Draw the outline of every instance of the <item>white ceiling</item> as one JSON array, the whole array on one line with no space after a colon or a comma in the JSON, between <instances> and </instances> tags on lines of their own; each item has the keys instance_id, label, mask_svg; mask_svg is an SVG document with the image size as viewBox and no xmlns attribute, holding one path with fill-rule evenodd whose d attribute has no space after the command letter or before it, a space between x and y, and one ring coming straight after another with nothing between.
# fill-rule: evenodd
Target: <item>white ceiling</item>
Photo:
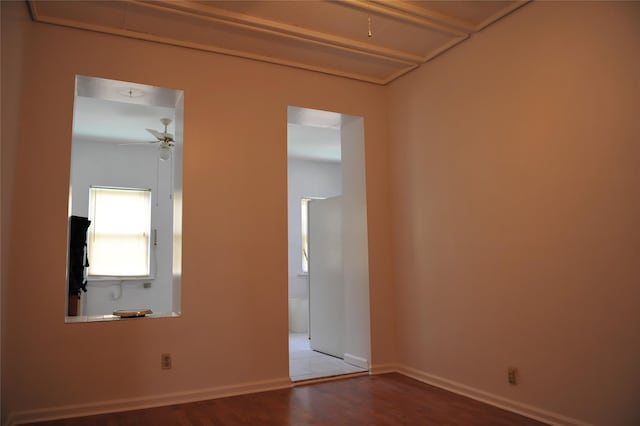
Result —
<instances>
[{"instance_id":1,"label":"white ceiling","mask_svg":"<svg viewBox=\"0 0 640 426\"><path fill-rule=\"evenodd\" d=\"M289 158L293 158L317 161L341 162L341 130L343 115L339 113L313 109L289 106L288 113L287 152Z\"/></svg>"},{"instance_id":2,"label":"white ceiling","mask_svg":"<svg viewBox=\"0 0 640 426\"><path fill-rule=\"evenodd\" d=\"M409 1L405 0L279 1L204 1L182 0L61 1L29 0L32 16L35 21L67 26L248 58L321 72L383 85L423 64L526 3L520 0L488 1Z\"/></svg>"},{"instance_id":3,"label":"white ceiling","mask_svg":"<svg viewBox=\"0 0 640 426\"><path fill-rule=\"evenodd\" d=\"M78 75L76 78L76 96L102 99L117 102L125 102L130 104L134 104L173 108L178 104L179 99L182 95L182 91L173 89L165 88L138 83Z\"/></svg>"},{"instance_id":4,"label":"white ceiling","mask_svg":"<svg viewBox=\"0 0 640 426\"><path fill-rule=\"evenodd\" d=\"M165 117L174 119L175 109L134 104L77 96L74 103L73 135L74 139L88 140L102 142L122 143L137 142L156 142L155 138L144 129L148 128L159 131L164 129L159 119ZM174 134L173 122L168 128L168 132Z\"/></svg>"},{"instance_id":5,"label":"white ceiling","mask_svg":"<svg viewBox=\"0 0 640 426\"><path fill-rule=\"evenodd\" d=\"M317 161L340 162L341 158L340 135L340 129L308 126L288 123L287 147L288 157L300 159Z\"/></svg>"},{"instance_id":6,"label":"white ceiling","mask_svg":"<svg viewBox=\"0 0 640 426\"><path fill-rule=\"evenodd\" d=\"M287 111L287 157L306 160L339 162L342 156L340 148L340 129L342 125L342 114L335 112L316 110L318 109L303 108L290 106Z\"/></svg>"},{"instance_id":7,"label":"white ceiling","mask_svg":"<svg viewBox=\"0 0 640 426\"><path fill-rule=\"evenodd\" d=\"M134 83L84 76L76 76L76 94L74 102L73 134L74 140L85 140L116 143L143 142L156 142L155 138L144 129L148 128L159 131L165 130L159 119L166 117L175 120L175 108L182 95L181 91ZM167 128L168 133L176 133L173 122ZM177 137L176 143L182 143Z\"/></svg>"}]
</instances>

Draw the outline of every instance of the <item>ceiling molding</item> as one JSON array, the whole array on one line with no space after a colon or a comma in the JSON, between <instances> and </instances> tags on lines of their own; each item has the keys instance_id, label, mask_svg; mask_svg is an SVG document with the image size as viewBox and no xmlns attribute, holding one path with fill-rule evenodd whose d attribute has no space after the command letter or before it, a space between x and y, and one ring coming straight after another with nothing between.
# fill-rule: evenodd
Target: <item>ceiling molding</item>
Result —
<instances>
[{"instance_id":1,"label":"ceiling molding","mask_svg":"<svg viewBox=\"0 0 640 426\"><path fill-rule=\"evenodd\" d=\"M133 0L144 3L150 7L171 9L191 16L196 15L214 22L230 24L237 27L265 33L276 34L285 38L305 40L310 43L330 46L339 49L366 54L377 57L389 58L409 63L414 63L420 60L420 56L400 51L360 42L350 39L295 26L228 11L191 2L178 3L170 1L158 0Z\"/></svg>"},{"instance_id":2,"label":"ceiling molding","mask_svg":"<svg viewBox=\"0 0 640 426\"><path fill-rule=\"evenodd\" d=\"M475 28L473 24L467 21L453 17L431 10L429 10L419 7L407 2L392 1L386 0L371 0L381 6L382 10L386 9L389 10L395 9L413 16L419 16L428 20L445 26L445 28L454 29L467 34L475 32ZM365 0L353 0L362 3L367 3Z\"/></svg>"},{"instance_id":3,"label":"ceiling molding","mask_svg":"<svg viewBox=\"0 0 640 426\"><path fill-rule=\"evenodd\" d=\"M374 3L366 0L341 0L336 4L356 8L367 13L373 12L386 17L395 19L456 36L465 38L468 35L466 31L462 31L455 26L445 20L439 22L431 17L436 13L420 13L424 9L413 7L407 3L402 1L386 2L378 1Z\"/></svg>"},{"instance_id":4,"label":"ceiling molding","mask_svg":"<svg viewBox=\"0 0 640 426\"><path fill-rule=\"evenodd\" d=\"M493 15L487 18L475 27L475 32L481 31L483 29L512 12L530 2L532 0L521 0L508 5L503 9L497 12Z\"/></svg>"},{"instance_id":5,"label":"ceiling molding","mask_svg":"<svg viewBox=\"0 0 640 426\"><path fill-rule=\"evenodd\" d=\"M416 68L466 39L471 35L523 5L526 1L482 2L461 2L448 10L429 9L430 2L413 2L401 0L359 0L296 2L260 1L227 2L213 1L124 0L120 1L62 1L30 0L29 5L34 21L105 33L246 58L298 68L384 85ZM373 37L366 37L366 22L369 17L373 23Z\"/></svg>"},{"instance_id":6,"label":"ceiling molding","mask_svg":"<svg viewBox=\"0 0 640 426\"><path fill-rule=\"evenodd\" d=\"M361 8L366 9L370 1L374 2L384 8L391 9L395 9L406 13L410 16L420 16L433 22L438 23L451 30L457 29L469 35L480 31L492 23L530 2L532 0L503 1L499 10L476 23L471 22L465 19L446 14L423 7L416 6L416 2L389 0L347 0L351 3L357 3ZM482 0L475 0L475 6L483 6ZM465 0L456 0L450 2L456 4L462 4ZM428 5L429 1L423 1L423 3ZM485 2L489 4L489 0ZM465 3L472 3L468 1Z\"/></svg>"}]
</instances>

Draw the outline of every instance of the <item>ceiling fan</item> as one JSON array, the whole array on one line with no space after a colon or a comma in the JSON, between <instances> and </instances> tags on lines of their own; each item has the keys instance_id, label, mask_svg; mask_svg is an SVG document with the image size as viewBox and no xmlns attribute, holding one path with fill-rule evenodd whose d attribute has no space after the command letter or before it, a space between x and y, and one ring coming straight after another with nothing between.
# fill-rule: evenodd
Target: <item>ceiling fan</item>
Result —
<instances>
[{"instance_id":1,"label":"ceiling fan","mask_svg":"<svg viewBox=\"0 0 640 426\"><path fill-rule=\"evenodd\" d=\"M146 130L154 136L157 140L145 142L140 142L120 144L121 145L127 145L152 144L159 144L159 155L161 160L167 160L171 158L171 154L175 145L175 142L172 134L167 132L167 127L173 121L169 118L161 118L160 120L164 127L164 131L162 132L147 128Z\"/></svg>"},{"instance_id":2,"label":"ceiling fan","mask_svg":"<svg viewBox=\"0 0 640 426\"><path fill-rule=\"evenodd\" d=\"M174 139L172 134L167 132L167 127L173 121L169 118L161 118L160 120L164 127L164 131L161 133L155 130L146 128L146 130L154 136L156 137L157 141L150 141L150 143L160 143L160 157L162 160L166 160L170 158L172 150L175 145Z\"/></svg>"}]
</instances>

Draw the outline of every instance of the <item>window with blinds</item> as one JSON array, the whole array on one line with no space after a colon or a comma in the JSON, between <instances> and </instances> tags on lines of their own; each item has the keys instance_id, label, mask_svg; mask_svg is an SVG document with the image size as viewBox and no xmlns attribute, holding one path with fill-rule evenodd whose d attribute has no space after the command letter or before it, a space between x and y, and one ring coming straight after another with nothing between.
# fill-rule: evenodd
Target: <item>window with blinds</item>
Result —
<instances>
[{"instance_id":1,"label":"window with blinds","mask_svg":"<svg viewBox=\"0 0 640 426\"><path fill-rule=\"evenodd\" d=\"M89 218L91 222L88 234L89 276L130 277L150 276L150 244L151 222L151 191L146 189L91 187L89 195Z\"/></svg>"}]
</instances>

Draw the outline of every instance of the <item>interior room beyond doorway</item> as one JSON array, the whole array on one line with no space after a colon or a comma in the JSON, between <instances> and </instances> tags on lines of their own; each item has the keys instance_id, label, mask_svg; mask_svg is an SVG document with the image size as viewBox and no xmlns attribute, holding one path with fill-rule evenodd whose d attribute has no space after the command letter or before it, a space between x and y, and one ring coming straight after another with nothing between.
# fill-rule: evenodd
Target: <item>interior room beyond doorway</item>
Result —
<instances>
[{"instance_id":1,"label":"interior room beyond doorway","mask_svg":"<svg viewBox=\"0 0 640 426\"><path fill-rule=\"evenodd\" d=\"M288 158L287 183L288 187L289 331L290 377L295 381L368 371L370 355L366 203L364 183L364 127L362 118L330 112L294 107L288 107ZM349 238L343 238L343 230L349 230Z\"/></svg>"}]
</instances>

